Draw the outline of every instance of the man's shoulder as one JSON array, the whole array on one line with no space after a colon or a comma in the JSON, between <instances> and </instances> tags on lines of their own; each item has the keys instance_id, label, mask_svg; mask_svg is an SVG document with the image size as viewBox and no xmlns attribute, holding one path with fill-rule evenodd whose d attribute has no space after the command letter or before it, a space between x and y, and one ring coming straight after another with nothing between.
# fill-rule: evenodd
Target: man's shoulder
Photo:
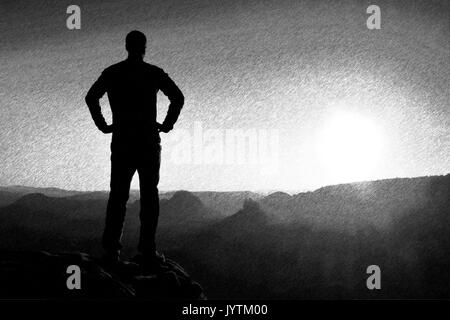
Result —
<instances>
[{"instance_id":1,"label":"man's shoulder","mask_svg":"<svg viewBox=\"0 0 450 320\"><path fill-rule=\"evenodd\" d=\"M104 75L105 74L110 74L118 72L120 72L129 68L130 67L125 59L108 67L103 70ZM165 71L161 68L155 65L143 61L142 63L143 67L146 71L150 72L155 75L164 75Z\"/></svg>"},{"instance_id":2,"label":"man's shoulder","mask_svg":"<svg viewBox=\"0 0 450 320\"><path fill-rule=\"evenodd\" d=\"M114 64L110 66L109 66L103 70L103 73L107 74L113 72L123 70L121 69L125 68L125 61L121 61L119 62Z\"/></svg>"},{"instance_id":3,"label":"man's shoulder","mask_svg":"<svg viewBox=\"0 0 450 320\"><path fill-rule=\"evenodd\" d=\"M125 60L112 65L103 70L102 77L106 82L115 81L118 79L122 79L131 75L131 74L137 77L147 81L164 82L167 78L168 75L166 73L163 69L159 67L146 62L142 62L138 67L134 64L132 65Z\"/></svg>"},{"instance_id":4,"label":"man's shoulder","mask_svg":"<svg viewBox=\"0 0 450 320\"><path fill-rule=\"evenodd\" d=\"M163 69L155 65L149 64L151 63L144 62L144 64L147 69L148 70L154 73L163 74L165 73Z\"/></svg>"}]
</instances>

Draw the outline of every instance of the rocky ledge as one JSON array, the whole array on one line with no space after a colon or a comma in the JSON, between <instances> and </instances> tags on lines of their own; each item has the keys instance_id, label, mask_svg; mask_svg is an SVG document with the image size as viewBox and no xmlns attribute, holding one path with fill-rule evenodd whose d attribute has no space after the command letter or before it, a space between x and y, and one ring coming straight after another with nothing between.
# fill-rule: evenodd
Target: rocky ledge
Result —
<instances>
[{"instance_id":1,"label":"rocky ledge","mask_svg":"<svg viewBox=\"0 0 450 320\"><path fill-rule=\"evenodd\" d=\"M140 299L163 300L204 300L206 297L200 285L191 279L185 270L175 262L167 258L161 262L159 273L148 275L142 275L138 264L131 262L125 262L118 268L113 271L102 268L98 259L83 253L62 253L54 254L42 251L40 252L0 252L0 299Z\"/></svg>"}]
</instances>

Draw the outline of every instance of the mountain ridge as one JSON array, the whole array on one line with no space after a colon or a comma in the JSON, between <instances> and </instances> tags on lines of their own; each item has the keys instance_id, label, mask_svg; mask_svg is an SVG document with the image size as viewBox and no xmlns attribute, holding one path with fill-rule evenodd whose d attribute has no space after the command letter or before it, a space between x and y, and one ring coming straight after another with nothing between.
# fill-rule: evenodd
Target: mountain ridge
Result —
<instances>
[{"instance_id":1,"label":"mountain ridge","mask_svg":"<svg viewBox=\"0 0 450 320\"><path fill-rule=\"evenodd\" d=\"M242 200L239 194L232 205L241 207L229 216L205 205L194 193L183 191L161 200L160 224L157 234L158 249L178 262L205 288L209 298L228 299L280 299L343 298L357 299L388 298L450 298L450 236L450 175L340 185L295 195L275 193L262 198ZM96 256L102 254L101 241L107 199L80 200L72 197L53 198L43 195L30 194L8 206L0 208L0 250L43 250L52 252L83 251ZM137 237L139 230L139 202L129 203L123 238L123 256L129 257L136 253ZM378 264L383 270L383 290L369 293L365 284L367 265Z\"/></svg>"}]
</instances>

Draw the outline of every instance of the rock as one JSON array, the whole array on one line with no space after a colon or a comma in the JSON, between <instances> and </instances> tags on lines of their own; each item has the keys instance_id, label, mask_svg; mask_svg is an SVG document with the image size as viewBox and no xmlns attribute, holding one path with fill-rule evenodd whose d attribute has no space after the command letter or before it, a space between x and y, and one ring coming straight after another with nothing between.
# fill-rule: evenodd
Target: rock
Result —
<instances>
[{"instance_id":1,"label":"rock","mask_svg":"<svg viewBox=\"0 0 450 320\"><path fill-rule=\"evenodd\" d=\"M200 285L191 279L184 269L176 263L169 259L161 262L160 273L145 276L141 274L139 265L133 262L123 262L120 267L115 270L106 270L100 266L99 260L83 253L63 253L53 254L46 252L0 252L0 299L121 299L186 300L202 300L207 299ZM73 264L79 267L81 272L80 280L81 289L67 289L67 280L71 275L66 269Z\"/></svg>"}]
</instances>

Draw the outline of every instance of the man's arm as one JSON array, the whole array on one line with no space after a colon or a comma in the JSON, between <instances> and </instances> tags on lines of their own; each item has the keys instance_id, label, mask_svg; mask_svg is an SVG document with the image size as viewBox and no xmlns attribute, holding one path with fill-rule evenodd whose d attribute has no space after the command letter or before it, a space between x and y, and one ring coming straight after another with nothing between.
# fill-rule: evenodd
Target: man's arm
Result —
<instances>
[{"instance_id":1,"label":"man's arm","mask_svg":"<svg viewBox=\"0 0 450 320\"><path fill-rule=\"evenodd\" d=\"M101 111L101 107L99 101L107 90L107 85L105 72L103 72L99 78L92 86L88 92L85 98L86 104L88 105L90 112L95 124L98 128L98 129L104 133L108 133L112 132L112 125L107 125L107 124L103 116Z\"/></svg>"},{"instance_id":2,"label":"man's arm","mask_svg":"<svg viewBox=\"0 0 450 320\"><path fill-rule=\"evenodd\" d=\"M184 97L180 89L176 85L170 77L162 70L162 76L160 84L160 89L168 98L170 102L167 114L161 126L161 131L166 133L173 129L173 127L177 120L181 110L184 104Z\"/></svg>"}]
</instances>

